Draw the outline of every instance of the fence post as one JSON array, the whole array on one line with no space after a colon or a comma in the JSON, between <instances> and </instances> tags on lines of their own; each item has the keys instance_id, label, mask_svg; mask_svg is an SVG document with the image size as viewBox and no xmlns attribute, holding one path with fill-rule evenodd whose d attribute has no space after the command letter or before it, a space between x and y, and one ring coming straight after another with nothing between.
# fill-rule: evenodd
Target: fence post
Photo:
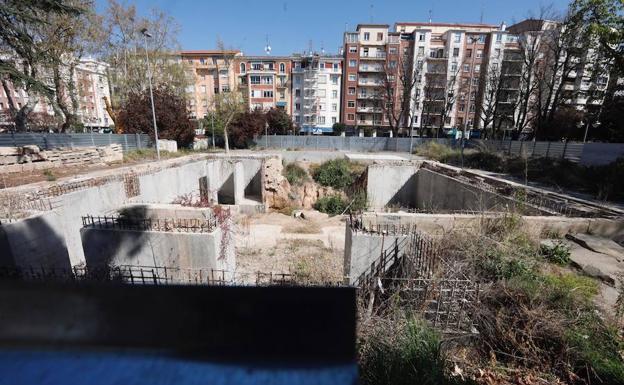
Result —
<instances>
[{"instance_id":1,"label":"fence post","mask_svg":"<svg viewBox=\"0 0 624 385\"><path fill-rule=\"evenodd\" d=\"M16 147L17 147L17 144L15 136L15 132L11 132L11 137L13 141L13 146Z\"/></svg>"},{"instance_id":2,"label":"fence post","mask_svg":"<svg viewBox=\"0 0 624 385\"><path fill-rule=\"evenodd\" d=\"M110 132L108 135L109 146L110 145L112 144L112 138L111 140L112 136L112 135Z\"/></svg>"},{"instance_id":3,"label":"fence post","mask_svg":"<svg viewBox=\"0 0 624 385\"><path fill-rule=\"evenodd\" d=\"M525 141L521 140L520 143L519 154L517 154L521 157L522 157L523 143Z\"/></svg>"},{"instance_id":4,"label":"fence post","mask_svg":"<svg viewBox=\"0 0 624 385\"><path fill-rule=\"evenodd\" d=\"M531 157L534 157L536 145L537 144L537 140L534 140L533 151L532 149Z\"/></svg>"},{"instance_id":5,"label":"fence post","mask_svg":"<svg viewBox=\"0 0 624 385\"><path fill-rule=\"evenodd\" d=\"M126 134L122 134L124 138L124 146L125 146L124 150L127 151L128 151L128 145L127 136Z\"/></svg>"},{"instance_id":6,"label":"fence post","mask_svg":"<svg viewBox=\"0 0 624 385\"><path fill-rule=\"evenodd\" d=\"M93 136L93 133L94 132L90 131L90 136L93 148L94 146L95 148L95 144Z\"/></svg>"},{"instance_id":7,"label":"fence post","mask_svg":"<svg viewBox=\"0 0 624 385\"><path fill-rule=\"evenodd\" d=\"M548 143L546 152L545 157L548 158L549 156L549 152L551 143L550 141L546 142Z\"/></svg>"},{"instance_id":8,"label":"fence post","mask_svg":"<svg viewBox=\"0 0 624 385\"><path fill-rule=\"evenodd\" d=\"M568 140L566 139L565 139L563 152L562 153L562 159L565 159L565 155L566 153Z\"/></svg>"},{"instance_id":9,"label":"fence post","mask_svg":"<svg viewBox=\"0 0 624 385\"><path fill-rule=\"evenodd\" d=\"M513 140L510 139L509 144L508 151L508 155L511 155L511 149L513 141Z\"/></svg>"},{"instance_id":10,"label":"fence post","mask_svg":"<svg viewBox=\"0 0 624 385\"><path fill-rule=\"evenodd\" d=\"M141 149L142 145L141 144L141 139L139 133L135 133L135 144L137 149Z\"/></svg>"},{"instance_id":11,"label":"fence post","mask_svg":"<svg viewBox=\"0 0 624 385\"><path fill-rule=\"evenodd\" d=\"M48 137L49 134L43 134L44 144L45 150L49 150L49 146Z\"/></svg>"}]
</instances>

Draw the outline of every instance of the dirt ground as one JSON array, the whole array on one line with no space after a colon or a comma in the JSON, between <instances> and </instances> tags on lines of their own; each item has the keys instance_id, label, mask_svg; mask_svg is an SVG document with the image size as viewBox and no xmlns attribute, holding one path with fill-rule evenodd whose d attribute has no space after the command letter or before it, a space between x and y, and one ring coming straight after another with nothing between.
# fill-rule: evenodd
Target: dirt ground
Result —
<instances>
[{"instance_id":1,"label":"dirt ground","mask_svg":"<svg viewBox=\"0 0 624 385\"><path fill-rule=\"evenodd\" d=\"M335 281L343 279L343 263L345 228L344 218L338 216L332 217L315 211L309 210L303 212L305 219L296 218L278 213L258 214L251 216L241 216L237 218L236 244L237 262L237 272L252 276L258 272L265 273L278 273L293 274L316 281L322 280Z\"/></svg>"}]
</instances>

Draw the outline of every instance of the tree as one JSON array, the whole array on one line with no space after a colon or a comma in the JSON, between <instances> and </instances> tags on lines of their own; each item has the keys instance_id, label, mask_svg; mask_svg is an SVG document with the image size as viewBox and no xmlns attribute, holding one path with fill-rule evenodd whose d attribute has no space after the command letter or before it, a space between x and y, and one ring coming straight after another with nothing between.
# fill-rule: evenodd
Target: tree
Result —
<instances>
[{"instance_id":1,"label":"tree","mask_svg":"<svg viewBox=\"0 0 624 385\"><path fill-rule=\"evenodd\" d=\"M344 123L338 122L336 123L334 123L332 127L333 133L336 135L342 135L342 133L346 131L346 126Z\"/></svg>"},{"instance_id":2,"label":"tree","mask_svg":"<svg viewBox=\"0 0 624 385\"><path fill-rule=\"evenodd\" d=\"M195 130L188 113L185 99L179 96L174 89L163 86L159 86L154 89L154 103L156 107L156 121L158 129L159 138L164 139L175 140L179 147L187 147L192 144L195 134ZM122 106L118 117L129 133L148 133L153 139L154 135L152 112L149 91L146 90L142 92L131 92Z\"/></svg>"},{"instance_id":3,"label":"tree","mask_svg":"<svg viewBox=\"0 0 624 385\"><path fill-rule=\"evenodd\" d=\"M179 27L175 21L166 13L155 8L151 12L147 17L138 16L135 5L127 6L115 0L109 0L104 20L102 21L104 34L108 37L102 47L102 55L110 65L110 71L108 75L111 93L110 108L109 114L116 124L115 118L120 105L124 103L129 95L141 93L148 88L145 48L147 44L152 74L153 86L166 85L180 95L184 95L187 87L191 82L185 65L177 59L176 53L179 49L177 38ZM142 34L142 29L147 29L152 37L147 38Z\"/></svg>"},{"instance_id":4,"label":"tree","mask_svg":"<svg viewBox=\"0 0 624 385\"><path fill-rule=\"evenodd\" d=\"M40 67L47 57L46 46L47 42L42 37L41 28L47 25L47 17L59 15L76 16L82 14L82 9L69 4L69 1L57 0L38 1L34 0L5 0L0 3L0 48L5 54L0 59L0 79L4 90L7 96L10 114L15 123L15 130L20 131L26 131L28 115L33 111L38 101L37 94L49 97L53 94L53 89L41 78ZM28 102L20 107L13 99L11 89L22 89L29 95Z\"/></svg>"},{"instance_id":5,"label":"tree","mask_svg":"<svg viewBox=\"0 0 624 385\"><path fill-rule=\"evenodd\" d=\"M222 123L223 127L226 153L229 153L229 143L228 130L230 125L237 116L246 110L246 104L240 92L236 91L228 92L216 94L214 98L214 106L215 114Z\"/></svg>"},{"instance_id":6,"label":"tree","mask_svg":"<svg viewBox=\"0 0 624 385\"><path fill-rule=\"evenodd\" d=\"M64 132L79 125L78 109L79 105L80 87L76 82L77 78L76 67L85 54L91 54L96 52L104 40L102 33L101 18L95 12L93 0L69 0L69 3L76 7L80 7L83 11L80 15L54 14L49 14L46 19L46 23L42 25L42 38L46 47L46 59L44 63L45 69L49 75L54 94L48 98L57 115L63 120L60 131Z\"/></svg>"},{"instance_id":7,"label":"tree","mask_svg":"<svg viewBox=\"0 0 624 385\"><path fill-rule=\"evenodd\" d=\"M293 123L291 118L284 109L276 108L270 108L266 113L266 121L268 125L268 134L272 135L277 134L287 134L293 130Z\"/></svg>"},{"instance_id":8,"label":"tree","mask_svg":"<svg viewBox=\"0 0 624 385\"><path fill-rule=\"evenodd\" d=\"M412 113L412 108L414 104L414 89L420 77L421 68L413 65L409 51L404 53L393 56L382 64L381 83L376 93L381 96L381 110L383 114L388 120L389 126L394 135L398 134L399 130L404 127L412 127L415 114Z\"/></svg>"},{"instance_id":9,"label":"tree","mask_svg":"<svg viewBox=\"0 0 624 385\"><path fill-rule=\"evenodd\" d=\"M612 60L615 68L616 73L620 76L624 75L624 52L621 48L624 41L624 2L621 0L576 0L571 5L570 12L580 19L580 22L587 26L591 34L597 36L602 50L608 58Z\"/></svg>"},{"instance_id":10,"label":"tree","mask_svg":"<svg viewBox=\"0 0 624 385\"><path fill-rule=\"evenodd\" d=\"M254 109L256 110L238 113L232 121L230 134L234 147L239 148L246 148L251 139L264 132L265 126L267 122L267 114L263 111L259 109Z\"/></svg>"}]
</instances>

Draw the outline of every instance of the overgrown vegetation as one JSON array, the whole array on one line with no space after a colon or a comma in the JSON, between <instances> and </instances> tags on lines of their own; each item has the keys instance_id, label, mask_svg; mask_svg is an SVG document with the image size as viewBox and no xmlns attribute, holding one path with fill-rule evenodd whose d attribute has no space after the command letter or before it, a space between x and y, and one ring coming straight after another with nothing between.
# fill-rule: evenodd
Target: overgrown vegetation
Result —
<instances>
[{"instance_id":1,"label":"overgrown vegetation","mask_svg":"<svg viewBox=\"0 0 624 385\"><path fill-rule=\"evenodd\" d=\"M594 299L599 292L598 281L561 267L569 257L569 252L563 245L557 244L546 249L540 247L538 240L528 232L520 218L514 215L504 215L498 218L483 218L478 231L448 234L440 243L447 268L464 272L481 283L480 302L474 305L472 318L476 334L473 340L450 343L454 338L439 337L440 351L427 350L431 340L428 335L421 335L415 342L421 344L410 347L405 318L399 318L394 314L386 314L374 324L360 327L360 356L363 383L441 383L520 384L624 384L624 342L615 320L600 313ZM396 301L395 307L405 314L414 314L420 312ZM416 346L436 354L430 355L417 350ZM364 323L369 319L363 315Z\"/></svg>"},{"instance_id":2,"label":"overgrown vegetation","mask_svg":"<svg viewBox=\"0 0 624 385\"><path fill-rule=\"evenodd\" d=\"M44 171L43 169L43 174L46 178L47 181L54 181L57 179L52 169L46 169Z\"/></svg>"},{"instance_id":3,"label":"overgrown vegetation","mask_svg":"<svg viewBox=\"0 0 624 385\"><path fill-rule=\"evenodd\" d=\"M367 207L367 200L365 191L355 184L367 167L359 163L349 161L345 159L336 159L327 161L316 167L311 168L311 172L314 180L322 186L330 187L341 192L330 196L320 198L314 206L319 211L333 215L341 214L346 210L355 212L363 210Z\"/></svg>"},{"instance_id":4,"label":"overgrown vegetation","mask_svg":"<svg viewBox=\"0 0 624 385\"><path fill-rule=\"evenodd\" d=\"M296 163L289 163L284 166L283 173L282 171L283 175L288 181L291 185L299 186L302 185L309 180L308 172Z\"/></svg>"},{"instance_id":5,"label":"overgrown vegetation","mask_svg":"<svg viewBox=\"0 0 624 385\"><path fill-rule=\"evenodd\" d=\"M464 167L509 174L524 181L535 182L557 188L564 188L589 194L599 199L608 200L624 200L624 158L619 158L611 164L599 166L584 166L566 159L510 157L483 149L472 149L464 151L463 162ZM462 166L462 159L460 151L434 142L430 142L414 150L416 154L441 162L458 166Z\"/></svg>"}]
</instances>

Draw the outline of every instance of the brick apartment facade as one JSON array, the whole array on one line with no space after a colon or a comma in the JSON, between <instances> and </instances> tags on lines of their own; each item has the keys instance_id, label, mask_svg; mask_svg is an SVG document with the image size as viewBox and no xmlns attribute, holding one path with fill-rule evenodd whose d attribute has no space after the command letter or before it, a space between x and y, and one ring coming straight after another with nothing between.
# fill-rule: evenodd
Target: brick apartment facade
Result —
<instances>
[{"instance_id":1,"label":"brick apartment facade","mask_svg":"<svg viewBox=\"0 0 624 385\"><path fill-rule=\"evenodd\" d=\"M292 62L290 57L266 56L240 56L235 59L234 71L236 79L236 87L242 93L244 98L247 102L250 110L257 109L267 110L273 108L279 108L284 110L292 116L291 88L291 80Z\"/></svg>"}]
</instances>

